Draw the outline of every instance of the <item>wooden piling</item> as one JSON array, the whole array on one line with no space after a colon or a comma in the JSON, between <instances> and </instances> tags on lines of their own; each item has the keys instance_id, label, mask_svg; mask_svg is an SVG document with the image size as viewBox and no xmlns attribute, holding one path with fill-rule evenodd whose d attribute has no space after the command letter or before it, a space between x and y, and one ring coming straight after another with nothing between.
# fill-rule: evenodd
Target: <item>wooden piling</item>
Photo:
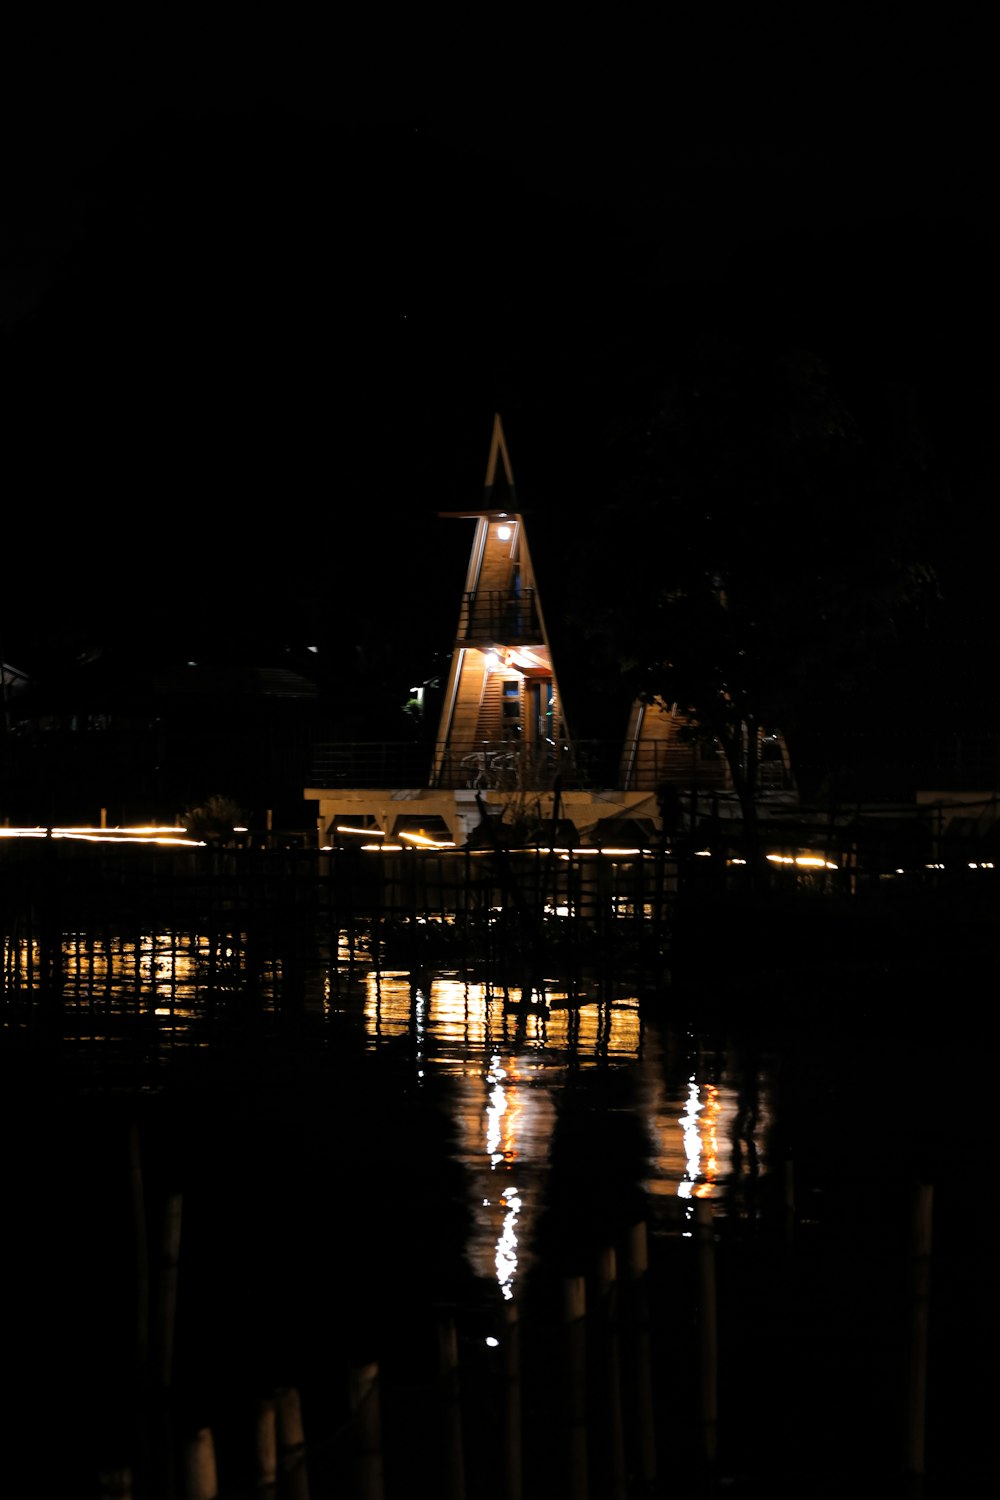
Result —
<instances>
[{"instance_id":1,"label":"wooden piling","mask_svg":"<svg viewBox=\"0 0 1000 1500\"><path fill-rule=\"evenodd\" d=\"M601 1312L605 1359L605 1387L601 1399L607 1405L609 1479L608 1500L626 1500L627 1476L625 1456L622 1405L618 1308L617 1265L615 1250L609 1246L600 1255L598 1265L599 1308Z\"/></svg>"},{"instance_id":2,"label":"wooden piling","mask_svg":"<svg viewBox=\"0 0 1000 1500\"><path fill-rule=\"evenodd\" d=\"M309 1500L309 1487L306 1460L305 1438L301 1410L300 1394L296 1388L286 1387L275 1392L275 1399L278 1451L284 1494L288 1496L288 1500Z\"/></svg>"},{"instance_id":3,"label":"wooden piling","mask_svg":"<svg viewBox=\"0 0 1000 1500\"><path fill-rule=\"evenodd\" d=\"M142 1163L138 1127L133 1121L129 1130L129 1162L135 1262L135 1339L134 1352L136 1373L143 1382L147 1374L149 1354L149 1260Z\"/></svg>"},{"instance_id":4,"label":"wooden piling","mask_svg":"<svg viewBox=\"0 0 1000 1500\"><path fill-rule=\"evenodd\" d=\"M631 1229L629 1241L630 1316L635 1380L635 1397L638 1433L639 1470L643 1486L648 1490L655 1485L657 1473L653 1396L650 1316L648 1284L648 1260L647 1227L643 1220Z\"/></svg>"},{"instance_id":5,"label":"wooden piling","mask_svg":"<svg viewBox=\"0 0 1000 1500\"><path fill-rule=\"evenodd\" d=\"M255 1425L255 1476L256 1490L259 1500L272 1500L276 1493L277 1477L277 1428L276 1403L273 1398L264 1398L258 1402Z\"/></svg>"},{"instance_id":6,"label":"wooden piling","mask_svg":"<svg viewBox=\"0 0 1000 1500\"><path fill-rule=\"evenodd\" d=\"M582 1276L565 1277L563 1300L565 1351L565 1373L567 1397L569 1494L572 1500L587 1500L588 1492L586 1322L586 1303L585 1280Z\"/></svg>"},{"instance_id":7,"label":"wooden piling","mask_svg":"<svg viewBox=\"0 0 1000 1500\"><path fill-rule=\"evenodd\" d=\"M786 1245L790 1247L794 1242L796 1218L794 1161L789 1157L784 1164L784 1234Z\"/></svg>"},{"instance_id":8,"label":"wooden piling","mask_svg":"<svg viewBox=\"0 0 1000 1500\"><path fill-rule=\"evenodd\" d=\"M184 1444L183 1471L183 1500L218 1500L218 1484L214 1440L210 1428L202 1428Z\"/></svg>"},{"instance_id":9,"label":"wooden piling","mask_svg":"<svg viewBox=\"0 0 1000 1500\"><path fill-rule=\"evenodd\" d=\"M162 1231L160 1277L158 1304L159 1310L158 1324L159 1336L159 1380L163 1389L169 1389L172 1381L179 1255L182 1213L182 1194L172 1194L167 1198Z\"/></svg>"},{"instance_id":10,"label":"wooden piling","mask_svg":"<svg viewBox=\"0 0 1000 1500\"><path fill-rule=\"evenodd\" d=\"M357 1500L384 1500L378 1364L373 1362L353 1369L351 1376L350 1402L355 1424L355 1468Z\"/></svg>"},{"instance_id":11,"label":"wooden piling","mask_svg":"<svg viewBox=\"0 0 1000 1500\"><path fill-rule=\"evenodd\" d=\"M702 1439L702 1454L709 1475L714 1473L717 1457L718 1431L718 1385L717 1314L714 1227L712 1207L710 1199L698 1198L695 1204L696 1239L699 1283L700 1383Z\"/></svg>"},{"instance_id":12,"label":"wooden piling","mask_svg":"<svg viewBox=\"0 0 1000 1500\"><path fill-rule=\"evenodd\" d=\"M443 1442L446 1494L449 1500L465 1500L465 1475L457 1336L453 1318L444 1318L438 1321L438 1343L442 1404Z\"/></svg>"},{"instance_id":13,"label":"wooden piling","mask_svg":"<svg viewBox=\"0 0 1000 1500\"><path fill-rule=\"evenodd\" d=\"M133 1500L133 1470L127 1466L104 1470L99 1477L99 1500Z\"/></svg>"},{"instance_id":14,"label":"wooden piling","mask_svg":"<svg viewBox=\"0 0 1000 1500\"><path fill-rule=\"evenodd\" d=\"M904 1458L907 1494L914 1500L919 1500L924 1492L925 1464L925 1430L933 1196L931 1184L919 1184L912 1197L910 1232L910 1345L907 1379Z\"/></svg>"},{"instance_id":15,"label":"wooden piling","mask_svg":"<svg viewBox=\"0 0 1000 1500\"><path fill-rule=\"evenodd\" d=\"M505 1304L505 1408L506 1430L506 1500L522 1500L523 1481L522 1401L520 1357L520 1331L517 1307L513 1300Z\"/></svg>"},{"instance_id":16,"label":"wooden piling","mask_svg":"<svg viewBox=\"0 0 1000 1500\"><path fill-rule=\"evenodd\" d=\"M129 1128L128 1148L135 1265L134 1323L134 1358L135 1426L133 1455L139 1475L145 1474L150 1468L150 1267L143 1169L138 1123L132 1121ZM131 1478L129 1488L128 1500L131 1493Z\"/></svg>"}]
</instances>

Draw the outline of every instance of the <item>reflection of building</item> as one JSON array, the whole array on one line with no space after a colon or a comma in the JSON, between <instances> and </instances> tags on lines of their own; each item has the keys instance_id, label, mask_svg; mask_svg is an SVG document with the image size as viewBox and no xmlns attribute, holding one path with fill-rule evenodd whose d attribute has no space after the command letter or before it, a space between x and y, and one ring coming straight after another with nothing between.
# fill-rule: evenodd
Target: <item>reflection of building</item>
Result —
<instances>
[{"instance_id":1,"label":"reflection of building","mask_svg":"<svg viewBox=\"0 0 1000 1500\"><path fill-rule=\"evenodd\" d=\"M551 989L539 1003L519 1004L507 990L435 974L416 982L411 974L370 972L367 983L364 1019L371 1044L395 1049L406 1038L416 1076L436 1078L435 1096L452 1125L453 1156L467 1171L470 1215L466 1255L476 1276L496 1284L504 1300L512 1300L525 1273L535 1263L540 1220L546 1204L553 1143L570 1066L575 1071L632 1066L637 1062L642 1038L637 997L569 1006L565 993ZM592 1194L587 1173L581 1173L577 1186L580 1216L599 1215L603 1205Z\"/></svg>"},{"instance_id":2,"label":"reflection of building","mask_svg":"<svg viewBox=\"0 0 1000 1500\"><path fill-rule=\"evenodd\" d=\"M649 1177L644 1185L649 1196L651 1220L664 1228L686 1232L692 1224L694 1199L715 1199L727 1213L752 1212L758 1182L767 1172L767 1147L773 1119L770 1081L765 1074L750 1073L737 1055L722 1058L698 1055L688 1072L666 1068L655 1041L648 1037L643 1060L643 1103L650 1139Z\"/></svg>"},{"instance_id":3,"label":"reflection of building","mask_svg":"<svg viewBox=\"0 0 1000 1500\"><path fill-rule=\"evenodd\" d=\"M731 790L727 765L716 744L707 743L683 707L634 706L627 726L609 723L607 741L582 741L571 734L523 516L518 506L511 463L499 413L494 418L482 507L444 514L473 521L475 527L437 735L423 786L390 771L392 758L388 752L366 762L351 755L351 747L320 747L314 781L303 795L318 804L320 842L338 842L337 827L367 828L390 840L407 833L422 833L462 845L474 836L484 817L589 843L632 842L659 829L662 819L659 791L672 782L684 793L727 795ZM778 733L758 733L762 795L789 798L794 790L784 744Z\"/></svg>"}]
</instances>

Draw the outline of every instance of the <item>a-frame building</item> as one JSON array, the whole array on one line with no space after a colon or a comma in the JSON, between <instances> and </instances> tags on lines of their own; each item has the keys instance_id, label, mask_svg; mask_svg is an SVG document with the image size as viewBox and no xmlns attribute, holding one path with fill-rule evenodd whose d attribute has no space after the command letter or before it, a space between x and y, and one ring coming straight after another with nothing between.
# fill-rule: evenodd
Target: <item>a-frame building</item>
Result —
<instances>
[{"instance_id":1,"label":"a-frame building","mask_svg":"<svg viewBox=\"0 0 1000 1500\"><path fill-rule=\"evenodd\" d=\"M309 786L303 796L317 803L320 845L335 843L344 825L391 840L430 837L460 845L473 841L485 818L542 829L570 826L584 843L605 844L621 826L644 826L650 833L662 827L663 787L672 786L691 811L708 809L704 798L734 802L724 756L698 733L693 717L680 706L634 705L627 724L609 723L602 742L576 743L571 736L522 511L518 507L512 466L499 413L494 416L482 505L475 509L439 513L475 523L434 748L424 785L373 783L371 765L352 767L349 747L337 747L335 784ZM760 788L764 797L795 798L784 741L770 733L759 757L769 768Z\"/></svg>"},{"instance_id":2,"label":"a-frame building","mask_svg":"<svg viewBox=\"0 0 1000 1500\"><path fill-rule=\"evenodd\" d=\"M524 521L517 507L513 473L500 416L495 414L488 460L482 509L441 514L475 521L475 531L441 714L431 780L434 786L468 785L539 790L550 789L572 752Z\"/></svg>"}]
</instances>

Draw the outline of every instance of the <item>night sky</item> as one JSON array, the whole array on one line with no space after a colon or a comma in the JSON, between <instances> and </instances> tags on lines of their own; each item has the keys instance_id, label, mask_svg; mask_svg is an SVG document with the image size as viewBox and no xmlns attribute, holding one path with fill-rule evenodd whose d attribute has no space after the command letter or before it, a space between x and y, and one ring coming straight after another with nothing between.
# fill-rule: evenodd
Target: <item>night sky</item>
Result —
<instances>
[{"instance_id":1,"label":"night sky","mask_svg":"<svg viewBox=\"0 0 1000 1500\"><path fill-rule=\"evenodd\" d=\"M977 636L976 658L991 659L998 402L994 102L974 73L975 36L959 37L943 62L934 36L900 39L888 76L862 42L819 69L808 47L797 69L737 75L737 45L723 70L671 61L656 91L636 90L634 106L587 82L497 105L488 90L471 106L427 111L336 88L307 47L208 52L200 65L79 69L71 46L37 59L30 83L7 101L0 255L0 373L5 421L3 655L30 668L42 642L127 639L134 650L254 652L276 643L359 639L368 649L396 650L402 634L425 672L454 618L469 534L436 512L479 503L493 410L502 410L524 508L569 523L576 503L600 504L609 435L693 340L708 333L750 348L802 347L825 360L845 401L863 417L891 409L912 427L949 495L933 532L956 635ZM996 714L988 691L975 712Z\"/></svg>"}]
</instances>

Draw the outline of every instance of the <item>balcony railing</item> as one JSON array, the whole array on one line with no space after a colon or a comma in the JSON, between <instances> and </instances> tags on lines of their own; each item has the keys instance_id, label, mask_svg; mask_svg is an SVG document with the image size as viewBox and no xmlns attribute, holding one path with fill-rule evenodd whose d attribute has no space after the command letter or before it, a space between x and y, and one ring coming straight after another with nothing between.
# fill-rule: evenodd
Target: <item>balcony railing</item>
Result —
<instances>
[{"instance_id":1,"label":"balcony railing","mask_svg":"<svg viewBox=\"0 0 1000 1500\"><path fill-rule=\"evenodd\" d=\"M463 594L458 631L458 641L463 644L486 646L493 645L540 644L543 639L534 590L526 589L516 593L505 591L481 591Z\"/></svg>"},{"instance_id":2,"label":"balcony railing","mask_svg":"<svg viewBox=\"0 0 1000 1500\"><path fill-rule=\"evenodd\" d=\"M653 792L666 781L686 791L696 787L719 789L724 782L705 762L695 759L682 765L663 743L642 744L623 770L623 747L620 741L585 740L569 744L542 743L526 744L497 739L434 745L400 742L328 743L314 746L310 786L318 788L426 788L540 792L553 790L557 776L563 791L608 788ZM782 764L774 763L761 780L760 791L787 791L793 786Z\"/></svg>"}]
</instances>

